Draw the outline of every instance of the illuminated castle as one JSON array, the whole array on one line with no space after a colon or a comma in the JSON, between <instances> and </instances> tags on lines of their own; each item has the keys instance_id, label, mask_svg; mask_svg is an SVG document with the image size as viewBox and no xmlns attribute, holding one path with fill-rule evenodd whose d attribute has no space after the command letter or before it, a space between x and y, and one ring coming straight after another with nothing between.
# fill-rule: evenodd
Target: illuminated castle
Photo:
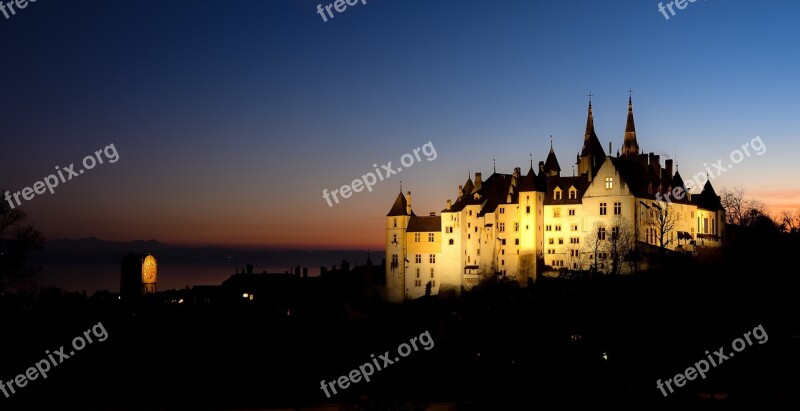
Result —
<instances>
[{"instance_id":1,"label":"illuminated castle","mask_svg":"<svg viewBox=\"0 0 800 411\"><path fill-rule=\"evenodd\" d=\"M621 153L614 156L605 153L594 129L592 107L590 101L583 145L576 162L577 176L560 176L561 169L552 145L545 161L539 163L537 172L531 167L524 175L518 166L511 174L494 173L484 181L480 172L458 187L456 201L448 200L440 215L418 216L412 211L411 192L399 194L387 215L386 226L386 299L396 302L425 295L428 284L433 295L449 288L456 292L473 287L482 279L495 274L513 276L523 285L536 280L537 274L549 269L595 270L601 273L622 273L637 269L635 256L665 248L672 251L692 252L701 247L719 247L724 229L724 211L711 183L707 182L699 194L692 195L678 172L673 172L673 159L667 159L663 168L658 155L640 153L635 130L632 102L629 97L627 120Z\"/></svg>"}]
</instances>

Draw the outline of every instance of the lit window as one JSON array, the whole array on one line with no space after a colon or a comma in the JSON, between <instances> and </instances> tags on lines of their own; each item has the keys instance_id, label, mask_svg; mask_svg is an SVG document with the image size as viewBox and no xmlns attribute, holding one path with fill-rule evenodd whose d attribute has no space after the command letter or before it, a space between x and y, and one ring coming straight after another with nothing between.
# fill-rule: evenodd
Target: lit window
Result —
<instances>
[{"instance_id":1,"label":"lit window","mask_svg":"<svg viewBox=\"0 0 800 411\"><path fill-rule=\"evenodd\" d=\"M605 188L608 190L613 189L613 178L611 177L606 177L605 182Z\"/></svg>"},{"instance_id":2,"label":"lit window","mask_svg":"<svg viewBox=\"0 0 800 411\"><path fill-rule=\"evenodd\" d=\"M559 208L554 208L553 210L553 214L554 218L560 218L561 213L561 209Z\"/></svg>"}]
</instances>

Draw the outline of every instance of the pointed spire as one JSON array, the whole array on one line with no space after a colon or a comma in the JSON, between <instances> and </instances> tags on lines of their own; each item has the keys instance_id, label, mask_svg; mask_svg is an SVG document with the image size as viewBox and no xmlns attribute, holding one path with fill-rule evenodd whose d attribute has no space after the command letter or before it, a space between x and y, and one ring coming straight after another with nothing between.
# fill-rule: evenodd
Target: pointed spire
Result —
<instances>
[{"instance_id":1,"label":"pointed spire","mask_svg":"<svg viewBox=\"0 0 800 411\"><path fill-rule=\"evenodd\" d=\"M551 176L559 176L561 170L556 156L554 152L552 141L552 134L551 137L551 145L549 153L547 157L544 165L544 169L546 176L550 177Z\"/></svg>"},{"instance_id":2,"label":"pointed spire","mask_svg":"<svg viewBox=\"0 0 800 411\"><path fill-rule=\"evenodd\" d=\"M629 99L627 119L622 152L622 156L631 159L636 159L638 156L640 151L636 136L635 125L632 106L632 94L633 90L629 88Z\"/></svg>"}]
</instances>

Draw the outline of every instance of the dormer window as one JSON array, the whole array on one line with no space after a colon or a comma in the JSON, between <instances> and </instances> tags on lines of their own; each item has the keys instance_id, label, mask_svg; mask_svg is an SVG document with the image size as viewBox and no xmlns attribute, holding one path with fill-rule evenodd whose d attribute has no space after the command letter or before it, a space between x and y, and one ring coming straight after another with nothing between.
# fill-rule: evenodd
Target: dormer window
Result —
<instances>
[{"instance_id":1,"label":"dormer window","mask_svg":"<svg viewBox=\"0 0 800 411\"><path fill-rule=\"evenodd\" d=\"M575 199L577 199L577 191L575 187L570 187L568 194L570 200Z\"/></svg>"},{"instance_id":2,"label":"dormer window","mask_svg":"<svg viewBox=\"0 0 800 411\"><path fill-rule=\"evenodd\" d=\"M554 200L561 200L562 198L562 191L559 187L555 187L557 188L554 191Z\"/></svg>"}]
</instances>

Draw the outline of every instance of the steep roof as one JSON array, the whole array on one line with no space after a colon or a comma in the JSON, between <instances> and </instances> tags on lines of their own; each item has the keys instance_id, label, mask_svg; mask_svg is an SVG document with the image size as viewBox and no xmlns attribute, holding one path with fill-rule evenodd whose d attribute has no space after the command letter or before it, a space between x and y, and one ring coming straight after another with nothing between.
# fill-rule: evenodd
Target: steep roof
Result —
<instances>
[{"instance_id":1,"label":"steep roof","mask_svg":"<svg viewBox=\"0 0 800 411\"><path fill-rule=\"evenodd\" d=\"M639 153L639 148L636 136L633 111L632 108L632 98L630 96L629 101L627 119L622 151L622 157L635 158Z\"/></svg>"},{"instance_id":2,"label":"steep roof","mask_svg":"<svg viewBox=\"0 0 800 411\"><path fill-rule=\"evenodd\" d=\"M399 216L410 216L408 215L414 216L413 209L410 215L407 212L407 201L405 196L401 191L398 195L392 207L386 217Z\"/></svg>"},{"instance_id":3,"label":"steep roof","mask_svg":"<svg viewBox=\"0 0 800 411\"><path fill-rule=\"evenodd\" d=\"M407 232L437 232L441 231L441 216L413 216L409 219L409 223L407 228Z\"/></svg>"},{"instance_id":4,"label":"steep roof","mask_svg":"<svg viewBox=\"0 0 800 411\"><path fill-rule=\"evenodd\" d=\"M601 144L595 132L593 120L593 112L591 103L590 101L588 109L587 122L584 142L581 153L581 156L586 156L591 155L600 159L605 158L605 153Z\"/></svg>"},{"instance_id":5,"label":"steep roof","mask_svg":"<svg viewBox=\"0 0 800 411\"><path fill-rule=\"evenodd\" d=\"M544 170L550 175L559 175L561 169L556 156L552 144L552 140L550 150L545 162L544 166Z\"/></svg>"},{"instance_id":6,"label":"steep roof","mask_svg":"<svg viewBox=\"0 0 800 411\"><path fill-rule=\"evenodd\" d=\"M693 201L700 207L709 210L718 210L722 209L721 201L721 197L717 195L710 181L707 181L704 186L700 194L693 196Z\"/></svg>"},{"instance_id":7,"label":"steep roof","mask_svg":"<svg viewBox=\"0 0 800 411\"><path fill-rule=\"evenodd\" d=\"M546 183L547 187L544 199L544 205L562 205L581 204L583 196L590 184L587 176L572 176L568 177L551 177L547 178ZM575 187L577 196L573 199L569 199L569 191L571 187ZM561 198L557 200L554 195L556 188L560 188L562 192Z\"/></svg>"}]
</instances>

